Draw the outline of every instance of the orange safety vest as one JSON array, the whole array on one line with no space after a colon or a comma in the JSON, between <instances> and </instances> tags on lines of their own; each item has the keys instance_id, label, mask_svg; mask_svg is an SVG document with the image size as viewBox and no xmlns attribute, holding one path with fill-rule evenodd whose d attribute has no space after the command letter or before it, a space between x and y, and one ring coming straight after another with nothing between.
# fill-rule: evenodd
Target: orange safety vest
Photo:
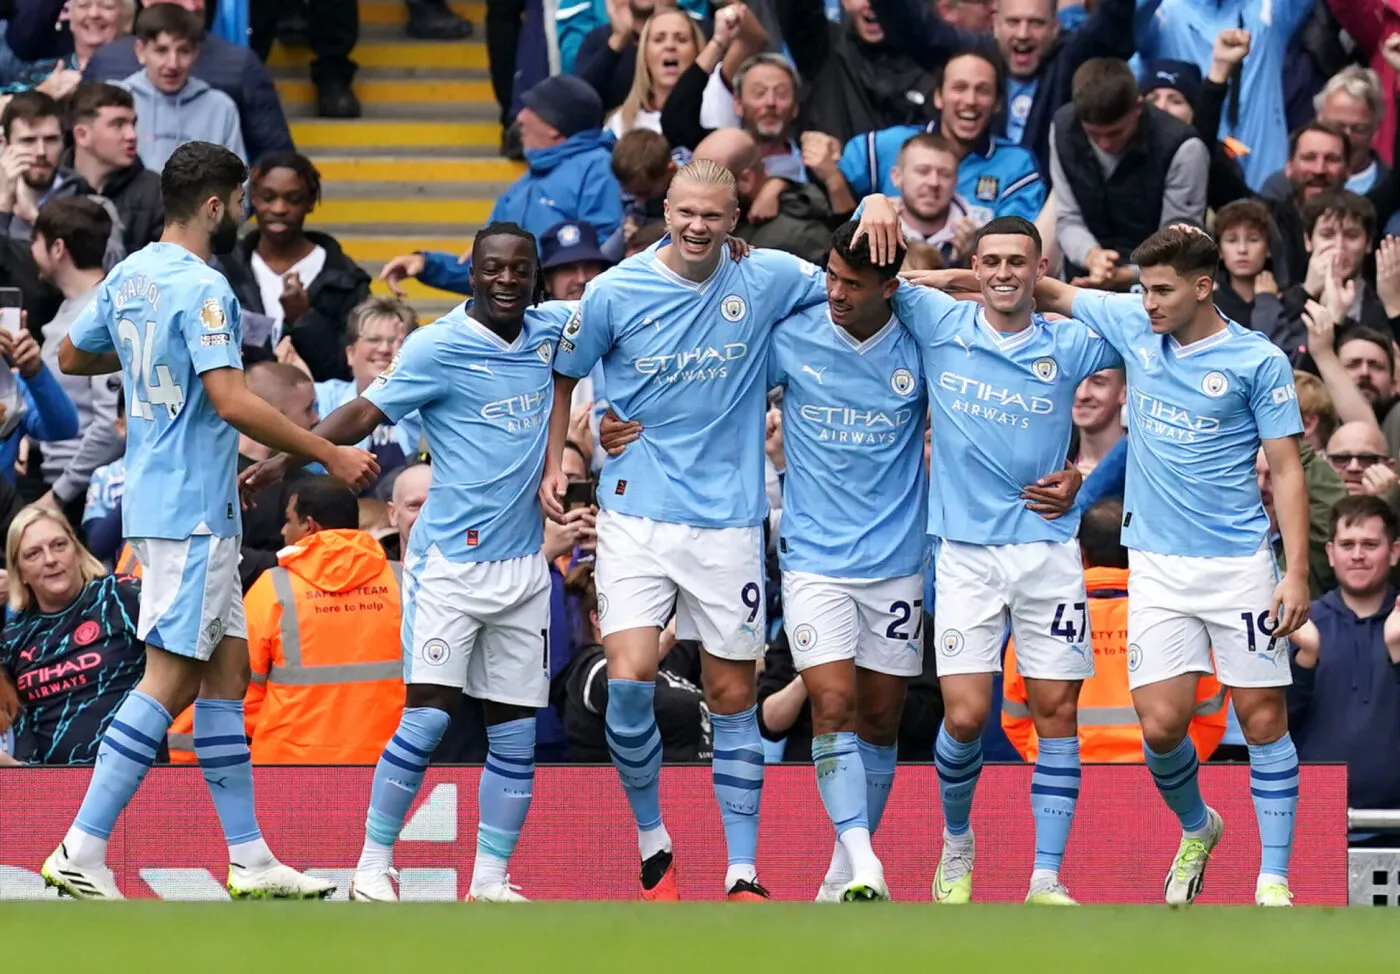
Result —
<instances>
[{"instance_id":1,"label":"orange safety vest","mask_svg":"<svg viewBox=\"0 0 1400 974\"><path fill-rule=\"evenodd\" d=\"M1128 686L1127 601L1128 569L1087 568L1085 576L1096 673L1081 686L1078 714L1081 757L1086 763L1143 763L1143 736ZM1008 645L1004 666L1005 677L1001 724L1012 745L1027 762L1035 762L1038 751L1038 738L1031 718L1024 679L1016 670L1014 645ZM1188 730L1202 762L1216 750L1225 731L1228 691L1212 675L1204 674L1198 681L1195 712Z\"/></svg>"},{"instance_id":2,"label":"orange safety vest","mask_svg":"<svg viewBox=\"0 0 1400 974\"><path fill-rule=\"evenodd\" d=\"M399 565L389 563L380 544L369 534L356 530L326 530L310 535L279 553L279 566L266 571L245 594L251 680L245 700L245 716L254 764L375 764L399 723L405 701L400 629L401 619Z\"/></svg>"},{"instance_id":3,"label":"orange safety vest","mask_svg":"<svg viewBox=\"0 0 1400 974\"><path fill-rule=\"evenodd\" d=\"M114 574L121 576L125 575L139 579L142 577L142 568L129 542L124 542L114 566Z\"/></svg>"}]
</instances>

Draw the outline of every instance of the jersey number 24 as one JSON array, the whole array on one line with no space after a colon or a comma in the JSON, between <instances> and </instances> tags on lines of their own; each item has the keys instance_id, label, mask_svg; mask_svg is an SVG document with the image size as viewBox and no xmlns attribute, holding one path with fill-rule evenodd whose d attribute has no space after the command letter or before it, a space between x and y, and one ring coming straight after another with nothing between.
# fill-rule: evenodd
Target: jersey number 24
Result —
<instances>
[{"instance_id":1,"label":"jersey number 24","mask_svg":"<svg viewBox=\"0 0 1400 974\"><path fill-rule=\"evenodd\" d=\"M128 411L131 416L147 420L153 419L152 405L164 406L170 419L176 418L185 401L184 394L173 378L168 367L163 364L152 365L156 321L146 321L144 337L134 322L124 318L118 321L118 339L129 347L129 372L133 389L132 401Z\"/></svg>"}]
</instances>

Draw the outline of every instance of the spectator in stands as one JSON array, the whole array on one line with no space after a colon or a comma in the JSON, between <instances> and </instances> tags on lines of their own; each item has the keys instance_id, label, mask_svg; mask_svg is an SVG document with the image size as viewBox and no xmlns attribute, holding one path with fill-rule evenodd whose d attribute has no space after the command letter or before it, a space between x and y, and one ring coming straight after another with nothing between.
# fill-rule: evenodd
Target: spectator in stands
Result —
<instances>
[{"instance_id":1,"label":"spectator in stands","mask_svg":"<svg viewBox=\"0 0 1400 974\"><path fill-rule=\"evenodd\" d=\"M53 34L59 12L66 1L68 11L67 24L71 39L71 52L59 58L56 52L26 64L15 79L0 87L0 92L12 92L32 89L41 91L60 101L67 98L82 80L82 72L94 52L130 29L135 13L135 0L31 0L1 29L7 41L12 38L27 50L32 40L28 32L45 27L44 18L48 17L48 33Z\"/></svg>"},{"instance_id":2,"label":"spectator in stands","mask_svg":"<svg viewBox=\"0 0 1400 974\"><path fill-rule=\"evenodd\" d=\"M256 491L245 502L241 553L239 567L241 583L245 593L263 571L276 565L276 553L283 545L282 531L288 499L296 481L292 479ZM299 427L310 430L319 420L316 409L315 390L311 377L294 365L272 361L259 361L246 369L246 381L249 388ZM238 466L239 473L252 464L267 458L272 452L269 448L240 434ZM315 464L306 470L321 473Z\"/></svg>"},{"instance_id":3,"label":"spectator in stands","mask_svg":"<svg viewBox=\"0 0 1400 974\"><path fill-rule=\"evenodd\" d=\"M1386 334L1362 327L1350 329L1336 345L1336 351L1343 368L1372 408L1376 420L1382 424L1388 439L1392 436L1392 427L1400 426L1400 412L1395 412L1396 398L1393 340Z\"/></svg>"},{"instance_id":4,"label":"spectator in stands","mask_svg":"<svg viewBox=\"0 0 1400 974\"><path fill-rule=\"evenodd\" d=\"M645 53L636 59L635 75L629 92L619 107L608 116L604 127L618 137L639 127L661 133L661 109L678 82L707 44L699 27L686 12L678 9L660 11L647 20L639 35L638 50ZM738 123L721 67L711 67L702 112L715 128ZM712 43L725 47L727 59L737 67L733 57L745 54L749 50L736 43L742 11L740 7L728 7L716 16L716 34ZM605 91L599 90L600 97L605 97Z\"/></svg>"},{"instance_id":5,"label":"spectator in stands","mask_svg":"<svg viewBox=\"0 0 1400 974\"><path fill-rule=\"evenodd\" d=\"M1215 231L1221 253L1221 265L1216 274L1216 305L1226 317L1263 334L1276 342L1282 322L1282 305L1276 280L1268 269L1270 257L1270 220L1268 206L1257 200L1238 200L1223 207L1216 214Z\"/></svg>"},{"instance_id":6,"label":"spectator in stands","mask_svg":"<svg viewBox=\"0 0 1400 974\"><path fill-rule=\"evenodd\" d=\"M50 97L40 92L30 91L13 96L0 114L0 228L0 234L25 242L30 241L33 222L42 201L55 188L63 142L59 105Z\"/></svg>"},{"instance_id":7,"label":"spectator in stands","mask_svg":"<svg viewBox=\"0 0 1400 974\"><path fill-rule=\"evenodd\" d=\"M1085 378L1077 388L1072 407L1074 430L1069 459L1086 477L1124 436L1123 411L1127 395L1126 376L1124 370L1111 368L1099 371Z\"/></svg>"},{"instance_id":8,"label":"spectator in stands","mask_svg":"<svg viewBox=\"0 0 1400 974\"><path fill-rule=\"evenodd\" d=\"M602 252L613 263L622 258L627 237L644 225L664 221L664 200L672 179L678 167L665 136L645 129L636 129L619 139L612 153L612 170L622 190L623 217L622 224L602 245Z\"/></svg>"},{"instance_id":9,"label":"spectator in stands","mask_svg":"<svg viewBox=\"0 0 1400 974\"><path fill-rule=\"evenodd\" d=\"M1080 687L1078 716L1081 757L1087 763L1143 763L1143 734L1134 709L1128 681L1129 670L1136 665L1138 648L1127 643L1129 557L1121 541L1122 501L1110 497L1093 505L1083 516L1078 534L1088 599L1088 622L1093 635L1094 675ZM1025 681L1016 667L1014 642L1008 644L1003 665L1005 677L1001 722L1003 730L1024 761L1036 762L1039 738L1031 716ZM1196 689L1196 706L1188 731L1201 761L1208 760L1225 732L1227 691L1210 673L1201 674Z\"/></svg>"},{"instance_id":10,"label":"spectator in stands","mask_svg":"<svg viewBox=\"0 0 1400 974\"><path fill-rule=\"evenodd\" d=\"M164 216L159 173L146 168L139 157L134 100L129 92L115 85L104 83L84 83L77 88L68 107L68 116L73 130L72 176L62 186L62 192L78 195L97 194L111 201L118 215L124 250L128 255L159 239L163 230Z\"/></svg>"},{"instance_id":11,"label":"spectator in stands","mask_svg":"<svg viewBox=\"0 0 1400 974\"><path fill-rule=\"evenodd\" d=\"M0 328L0 353L6 365L0 368L0 443L0 477L13 485L21 441L26 437L42 443L71 439L78 434L78 413L55 375L43 362L39 345L28 328L27 313L22 315L23 326L17 335Z\"/></svg>"},{"instance_id":12,"label":"spectator in stands","mask_svg":"<svg viewBox=\"0 0 1400 974\"><path fill-rule=\"evenodd\" d=\"M1307 335L1301 316L1308 301L1317 301L1327 308L1343 337L1349 329L1359 326L1385 334L1392 332L1392 312L1400 316L1400 278L1387 282L1390 301L1383 300L1361 274L1367 255L1371 252L1376 231L1375 210L1367 198L1345 190L1331 190L1313 197L1304 207L1304 223L1309 260L1305 280L1286 289L1282 295L1283 315L1282 332L1273 339L1287 352L1296 355L1296 342Z\"/></svg>"},{"instance_id":13,"label":"spectator in stands","mask_svg":"<svg viewBox=\"0 0 1400 974\"><path fill-rule=\"evenodd\" d=\"M1128 59L1134 54L1133 28L1134 0L1097 0L1085 22L1061 39L1054 0L999 0L993 23L994 41L1008 74L1004 115L997 127L1008 139L1034 152L1043 173L1049 169L1049 136L1054 112L1071 100L1073 75L1086 60L1102 57ZM888 39L906 48L926 69L935 70L954 52L977 45L990 51L992 39L946 24L921 0L870 0Z\"/></svg>"},{"instance_id":14,"label":"spectator in stands","mask_svg":"<svg viewBox=\"0 0 1400 974\"><path fill-rule=\"evenodd\" d=\"M408 535L427 498L431 482L431 465L423 462L415 462L403 468L394 479L391 498L387 506L389 521L398 533L398 551L386 551L392 560L401 560L401 553L408 550Z\"/></svg>"},{"instance_id":15,"label":"spectator in stands","mask_svg":"<svg viewBox=\"0 0 1400 974\"><path fill-rule=\"evenodd\" d=\"M1388 579L1400 559L1400 538L1395 511L1379 498L1355 495L1339 502L1333 511L1331 539L1326 551L1340 585L1312 603L1309 621L1293 635L1292 682L1288 695L1289 725L1302 760L1313 762L1347 762L1349 807L1368 809L1400 807L1400 615L1395 611L1396 593Z\"/></svg>"},{"instance_id":16,"label":"spectator in stands","mask_svg":"<svg viewBox=\"0 0 1400 974\"><path fill-rule=\"evenodd\" d=\"M1129 253L1159 228L1183 221L1199 224L1204 220L1209 154L1192 127L1143 102L1128 64L1116 59L1098 58L1086 62L1075 74L1074 100L1056 112L1051 152L1051 172L1056 191L1057 237L1068 264L1070 277L1087 279L1087 283L1123 289L1137 281L1136 268L1126 264Z\"/></svg>"},{"instance_id":17,"label":"spectator in stands","mask_svg":"<svg viewBox=\"0 0 1400 974\"><path fill-rule=\"evenodd\" d=\"M1202 83L1201 69L1189 62L1166 59L1149 62L1139 86L1145 102L1190 125L1193 121Z\"/></svg>"},{"instance_id":18,"label":"spectator in stands","mask_svg":"<svg viewBox=\"0 0 1400 974\"><path fill-rule=\"evenodd\" d=\"M170 3L160 3L141 12L136 21L136 55L143 68L121 82L132 94L141 123L137 131L139 155L146 167L159 172L178 146L193 139L222 145L246 160L247 152L242 135L238 109L230 97L189 73L205 31L196 16Z\"/></svg>"},{"instance_id":19,"label":"spectator in stands","mask_svg":"<svg viewBox=\"0 0 1400 974\"><path fill-rule=\"evenodd\" d=\"M899 151L892 178L899 197L897 206L902 234L906 242L927 244L936 250L944 267L950 268L966 264L972 253L975 233L994 217L990 208L973 204L956 191L958 184L958 149L940 133L924 132L911 137Z\"/></svg>"},{"instance_id":20,"label":"spectator in stands","mask_svg":"<svg viewBox=\"0 0 1400 974\"><path fill-rule=\"evenodd\" d=\"M115 428L117 391L123 387L121 375L66 375L58 368L58 348L74 322L95 299L97 287L104 277L103 260L112 221L100 205L83 197L57 199L43 205L36 220L31 250L42 275L63 292L65 300L56 317L42 326L41 357L76 411L77 427L74 439L52 441L42 446L43 481L51 486L38 503L64 513L73 525L80 524L92 471L118 458L125 450Z\"/></svg>"},{"instance_id":21,"label":"spectator in stands","mask_svg":"<svg viewBox=\"0 0 1400 974\"><path fill-rule=\"evenodd\" d=\"M1294 381L1304 428L1303 440L1315 451L1324 451L1326 443L1338 425L1338 419L1326 386L1319 377L1310 373L1294 371Z\"/></svg>"},{"instance_id":22,"label":"spectator in stands","mask_svg":"<svg viewBox=\"0 0 1400 974\"><path fill-rule=\"evenodd\" d=\"M1351 495L1369 494L1378 496L1387 492L1397 481L1394 458L1390 455L1385 438L1374 423L1362 421L1345 422L1333 433L1327 444L1327 459L1337 473L1344 481Z\"/></svg>"},{"instance_id":23,"label":"spectator in stands","mask_svg":"<svg viewBox=\"0 0 1400 974\"><path fill-rule=\"evenodd\" d=\"M359 38L358 4L343 0L306 0L306 6L296 12L310 18L302 21L306 28L296 40L310 48L313 58L309 67L310 78L317 92L317 115L329 118L358 118L361 114L361 106L351 87L357 66L350 56ZM282 0L250 0L248 17L249 45L260 60L266 61L274 40L279 34L279 18L302 6L299 0L289 4Z\"/></svg>"},{"instance_id":24,"label":"spectator in stands","mask_svg":"<svg viewBox=\"0 0 1400 974\"><path fill-rule=\"evenodd\" d=\"M359 508L353 492L329 476L302 477L289 497L283 534L287 546L278 553L277 566L264 573L245 594L251 678L244 704L253 762L260 764L373 764L398 726L405 698L402 670L400 589L396 567L390 565L378 541L358 528Z\"/></svg>"},{"instance_id":25,"label":"spectator in stands","mask_svg":"<svg viewBox=\"0 0 1400 974\"><path fill-rule=\"evenodd\" d=\"M1347 487L1341 478L1320 453L1304 442L1300 449L1309 504L1309 588L1314 599L1336 583L1326 556L1326 547L1331 535L1330 522L1332 510L1336 503L1347 496ZM1269 545L1280 573L1286 568L1286 556L1278 526L1273 497L1272 479L1262 447L1256 455L1255 473L1262 503L1269 519ZM1237 721L1231 721L1237 726L1230 728L1229 737L1238 734Z\"/></svg>"},{"instance_id":26,"label":"spectator in stands","mask_svg":"<svg viewBox=\"0 0 1400 974\"><path fill-rule=\"evenodd\" d=\"M243 236L232 253L218 257L216 266L226 275L245 314L244 347L249 347L248 311L270 319L270 333L261 347L261 357L269 357L275 347L285 355L288 345L307 366L316 382L351 377L345 354L347 316L370 296L370 278L331 235L305 229L305 222L320 201L321 185L319 172L308 158L296 152L277 152L258 160L251 172L250 206L257 220L257 229Z\"/></svg>"},{"instance_id":27,"label":"spectator in stands","mask_svg":"<svg viewBox=\"0 0 1400 974\"><path fill-rule=\"evenodd\" d=\"M124 545L121 512L121 503L124 492L125 456L124 452L114 460L94 470L90 478L81 520L82 541L94 555L105 564L116 565ZM118 439L124 446L127 432L123 387L119 379L116 386L115 415L113 427ZM134 563L134 552L129 557Z\"/></svg>"},{"instance_id":28,"label":"spectator in stands","mask_svg":"<svg viewBox=\"0 0 1400 974\"><path fill-rule=\"evenodd\" d=\"M99 741L118 706L144 674L145 648L135 631L140 599L138 581L109 575L101 564L78 542L71 527L60 515L32 505L19 513L9 525L6 536L9 616L0 639L0 683L9 682L18 693L23 708L15 725L16 748L12 759L0 754L0 764L91 765L96 759Z\"/></svg>"},{"instance_id":29,"label":"spectator in stands","mask_svg":"<svg viewBox=\"0 0 1400 974\"><path fill-rule=\"evenodd\" d=\"M550 228L540 239L541 268L547 293L553 300L581 300L586 284L604 271L611 263L601 251L597 231L587 223L565 222Z\"/></svg>"},{"instance_id":30,"label":"spectator in stands","mask_svg":"<svg viewBox=\"0 0 1400 974\"><path fill-rule=\"evenodd\" d=\"M1040 175L1035 157L1029 150L991 133L1001 109L1003 85L1001 64L994 54L979 47L955 53L938 72L932 100L937 115L925 126L907 125L858 135L847 142L841 154L840 169L852 196L859 198L877 191L891 196L897 192L892 178L900 152L909 139L923 131L938 133L951 142L957 152L957 191L963 199L991 211L994 216L1020 216L1035 221L1046 201L1046 186ZM829 193L833 188L830 180L825 180Z\"/></svg>"},{"instance_id":31,"label":"spectator in stands","mask_svg":"<svg viewBox=\"0 0 1400 974\"><path fill-rule=\"evenodd\" d=\"M1329 411L1335 420L1334 427L1339 424L1358 422L1378 428L1380 421L1372 404L1349 373L1337 352L1335 333L1338 312L1326 304L1308 300L1301 313L1305 334L1304 354L1310 357L1312 365L1323 384Z\"/></svg>"},{"instance_id":32,"label":"spectator in stands","mask_svg":"<svg viewBox=\"0 0 1400 974\"><path fill-rule=\"evenodd\" d=\"M653 222L640 227L628 236L625 245L624 257L629 257L648 249L662 239L666 232L665 222Z\"/></svg>"},{"instance_id":33,"label":"spectator in stands","mask_svg":"<svg viewBox=\"0 0 1400 974\"><path fill-rule=\"evenodd\" d=\"M580 630L570 664L551 681L550 704L563 715L569 742L570 759L575 762L605 764L610 760L604 725L608 699L608 681L597 617L597 597L591 564L579 564L570 573L566 582L577 607ZM661 739L664 762L693 762L711 759L713 747L710 717L699 684L699 641L676 640L670 627L662 634L654 700L656 723Z\"/></svg>"},{"instance_id":34,"label":"spectator in stands","mask_svg":"<svg viewBox=\"0 0 1400 974\"><path fill-rule=\"evenodd\" d=\"M1329 79L1324 88L1314 100L1318 120L1330 125L1347 136L1350 152L1344 189L1359 194L1366 194L1383 178L1390 168L1373 149L1373 140L1384 109L1384 98L1378 77L1372 69L1351 65ZM1274 199L1286 199L1292 192L1289 177L1282 171L1272 173L1261 189L1261 195Z\"/></svg>"},{"instance_id":35,"label":"spectator in stands","mask_svg":"<svg viewBox=\"0 0 1400 974\"><path fill-rule=\"evenodd\" d=\"M841 144L858 135L897 126L921 126L928 116L926 94L935 89L934 77L897 44L889 43L869 0L841 0L844 16L838 21L827 20L820 0L798 0L789 5L783 31L798 70L807 83L800 114L805 128L832 136ZM980 1L966 4L968 9L988 10L988 5Z\"/></svg>"},{"instance_id":36,"label":"spectator in stands","mask_svg":"<svg viewBox=\"0 0 1400 974\"><path fill-rule=\"evenodd\" d=\"M641 36L657 5L655 0L591 0L561 7L555 18L561 67L564 73L571 73L588 82L599 94L605 110L610 111L624 102L632 88L638 73L638 53L643 47ZM678 4L661 3L662 8L677 6L691 21L699 21L709 15L709 4L703 0L684 0ZM702 39L695 46L695 53L705 46Z\"/></svg>"},{"instance_id":37,"label":"spectator in stands","mask_svg":"<svg viewBox=\"0 0 1400 974\"><path fill-rule=\"evenodd\" d=\"M324 417L359 395L383 372L389 367L408 333L417 326L416 315L409 306L392 297L372 296L350 310L345 330L348 345L345 352L351 375L349 380L331 379L315 383L315 408L318 415ZM358 446L373 452L380 467L380 476L362 493L378 495L378 489L417 452L422 429L418 414L414 411L396 424L386 424L378 428Z\"/></svg>"},{"instance_id":38,"label":"spectator in stands","mask_svg":"<svg viewBox=\"0 0 1400 974\"><path fill-rule=\"evenodd\" d=\"M1268 6L1235 0L1219 4L1202 0L1161 0L1154 10L1148 5L1146 14L1137 18L1138 52L1147 59L1164 58L1190 62L1205 70L1211 61L1213 42L1223 28L1243 28L1251 34L1251 55L1245 59L1237 79L1236 108L1227 116L1227 133L1249 149L1242 162L1248 184L1256 189L1284 163L1287 133L1282 78L1287 45L1312 11L1313 0L1281 0Z\"/></svg>"},{"instance_id":39,"label":"spectator in stands","mask_svg":"<svg viewBox=\"0 0 1400 974\"><path fill-rule=\"evenodd\" d=\"M830 247L832 212L824 193L816 185L771 178L764 167L761 151L748 131L739 129L722 129L708 135L696 148L693 158L710 160L730 170L736 177L740 212L735 234L756 247L765 247L787 251L824 267ZM753 209L765 187L774 183L780 184L776 215L760 222L753 214Z\"/></svg>"},{"instance_id":40,"label":"spectator in stands","mask_svg":"<svg viewBox=\"0 0 1400 974\"><path fill-rule=\"evenodd\" d=\"M474 25L467 19L461 16L447 4L447 0L406 0L407 18L404 30L409 37L427 40L456 40L470 38L474 32Z\"/></svg>"},{"instance_id":41,"label":"spectator in stands","mask_svg":"<svg viewBox=\"0 0 1400 974\"><path fill-rule=\"evenodd\" d=\"M211 33L199 42L197 55L189 70L192 76L229 96L237 107L247 159L256 161L269 152L294 148L280 100L267 70L249 48L229 42ZM139 72L141 67L135 48L137 43L132 35L117 38L94 54L84 72L84 79L90 81L118 81ZM175 3L202 18L206 0L157 0L147 8L164 3ZM140 112L140 126L155 123L154 116Z\"/></svg>"},{"instance_id":42,"label":"spectator in stands","mask_svg":"<svg viewBox=\"0 0 1400 974\"><path fill-rule=\"evenodd\" d=\"M1269 205L1274 224L1280 235L1281 247L1273 248L1274 274L1281 285L1290 285L1302 280L1309 263L1307 244L1308 232L1303 214L1305 204L1325 192L1341 188L1345 180L1351 143L1344 132L1326 123L1314 121L1294 131L1289 140L1289 158L1283 170L1292 190L1287 199L1270 201Z\"/></svg>"}]
</instances>

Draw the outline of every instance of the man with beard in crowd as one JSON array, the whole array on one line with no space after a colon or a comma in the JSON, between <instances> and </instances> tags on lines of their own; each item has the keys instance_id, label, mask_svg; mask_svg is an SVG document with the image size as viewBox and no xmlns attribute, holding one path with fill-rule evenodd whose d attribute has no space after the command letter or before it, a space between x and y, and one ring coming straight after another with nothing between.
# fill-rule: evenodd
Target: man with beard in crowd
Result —
<instances>
[{"instance_id":1,"label":"man with beard in crowd","mask_svg":"<svg viewBox=\"0 0 1400 974\"><path fill-rule=\"evenodd\" d=\"M41 202L54 187L63 143L59 106L51 97L35 89L14 95L0 114L0 234L26 242L31 238L32 226Z\"/></svg>"}]
</instances>

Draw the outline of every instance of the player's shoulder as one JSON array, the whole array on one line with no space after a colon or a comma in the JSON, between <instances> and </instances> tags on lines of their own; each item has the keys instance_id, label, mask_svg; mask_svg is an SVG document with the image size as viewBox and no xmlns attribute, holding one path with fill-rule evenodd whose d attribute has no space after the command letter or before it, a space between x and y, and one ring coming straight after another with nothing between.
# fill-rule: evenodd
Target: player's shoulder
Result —
<instances>
[{"instance_id":1,"label":"player's shoulder","mask_svg":"<svg viewBox=\"0 0 1400 974\"><path fill-rule=\"evenodd\" d=\"M737 271L745 276L758 275L762 276L787 275L809 276L820 272L820 268L806 260L786 251L769 248L752 248L747 256L737 262L731 262ZM727 255L722 259L729 260Z\"/></svg>"},{"instance_id":2,"label":"player's shoulder","mask_svg":"<svg viewBox=\"0 0 1400 974\"><path fill-rule=\"evenodd\" d=\"M578 314L579 302L575 301L549 300L528 308L525 317L525 325L528 337L544 334L558 334L574 315Z\"/></svg>"},{"instance_id":3,"label":"player's shoulder","mask_svg":"<svg viewBox=\"0 0 1400 974\"><path fill-rule=\"evenodd\" d=\"M825 343L824 339L832 332L827 305L821 304L795 311L779 320L774 327L772 334L772 341L791 347Z\"/></svg>"},{"instance_id":4,"label":"player's shoulder","mask_svg":"<svg viewBox=\"0 0 1400 974\"><path fill-rule=\"evenodd\" d=\"M1230 342L1232 355L1237 354L1241 355L1241 364L1251 367L1256 367L1264 363L1275 364L1288 364L1288 357L1278 346L1262 333L1245 327L1234 321L1228 321L1227 328L1231 334Z\"/></svg>"}]
</instances>

